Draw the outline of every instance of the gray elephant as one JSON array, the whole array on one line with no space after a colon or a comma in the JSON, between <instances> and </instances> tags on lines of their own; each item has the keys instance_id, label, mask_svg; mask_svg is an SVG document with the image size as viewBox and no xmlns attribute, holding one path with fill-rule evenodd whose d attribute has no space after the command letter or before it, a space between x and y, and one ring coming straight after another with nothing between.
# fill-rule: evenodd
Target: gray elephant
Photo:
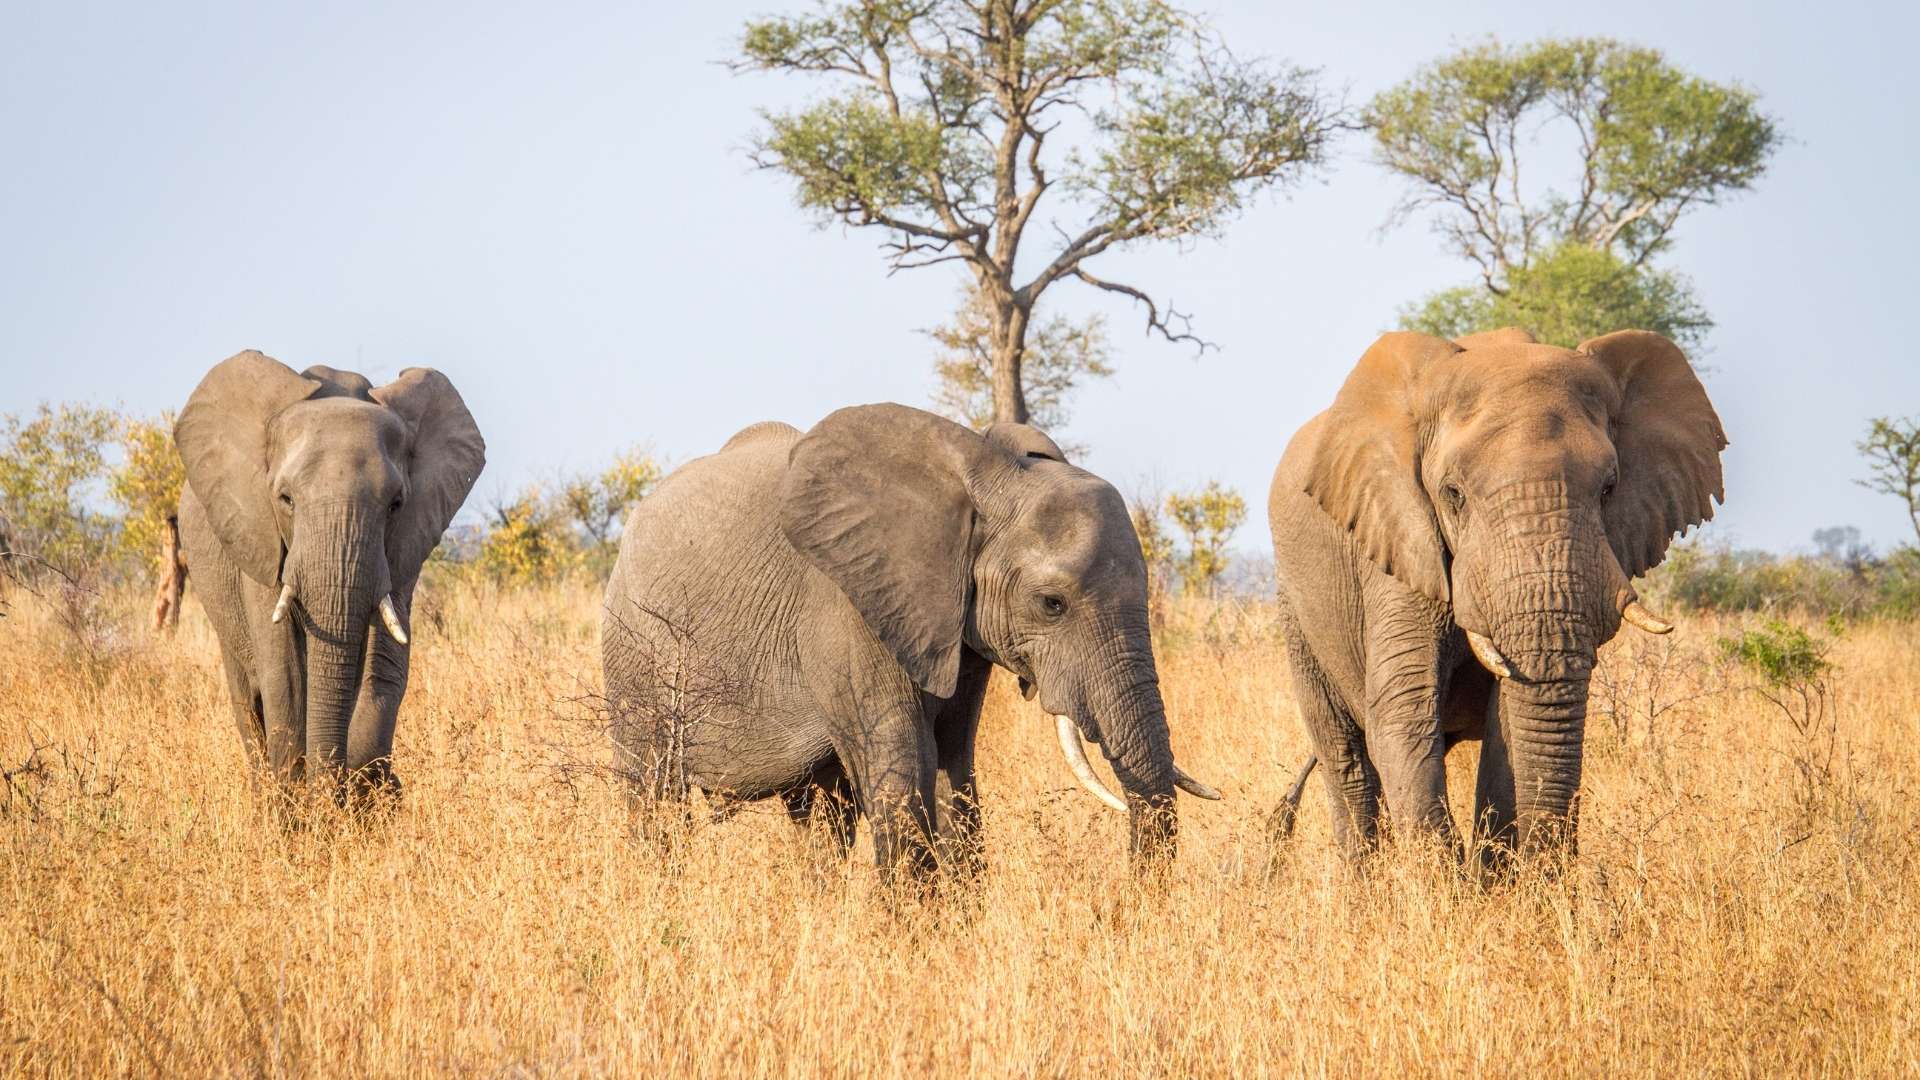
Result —
<instances>
[{"instance_id":1,"label":"gray elephant","mask_svg":"<svg viewBox=\"0 0 1920 1080\"><path fill-rule=\"evenodd\" d=\"M1175 767L1149 634L1145 564L1123 500L1109 484L1069 463L1050 438L1024 425L996 425L984 435L918 409L881 403L837 410L805 434L781 422L757 424L670 475L630 516L604 603L603 661L616 741L637 803L682 799L695 787L726 804L779 796L796 822L827 811L843 853L853 834L853 811L869 820L882 872L922 875L944 864L967 874L979 866L974 741L990 668L998 664L1050 713L1075 776L1131 819L1131 850L1139 861L1171 854L1175 840L1174 788L1217 799L1218 795ZM1125 790L1124 801L1099 784L1087 763L1081 737L1098 744Z\"/></svg>"},{"instance_id":2,"label":"gray elephant","mask_svg":"<svg viewBox=\"0 0 1920 1080\"><path fill-rule=\"evenodd\" d=\"M1270 507L1283 625L1300 709L1317 758L1324 763L1336 835L1348 856L1359 857L1376 842L1382 801L1395 826L1457 843L1447 803L1444 754L1461 739L1482 739L1475 805L1476 846L1487 866L1505 865L1511 852L1572 851L1589 679L1598 649L1625 620L1657 634L1673 628L1644 609L1630 581L1660 563L1673 536L1708 519L1722 492L1720 453L1727 444L1720 422L1682 350L1658 334L1622 330L1568 350L1541 344L1511 328L1449 342L1415 333L1389 333L1367 350L1330 407L1296 433L1275 472Z\"/></svg>"},{"instance_id":3,"label":"gray elephant","mask_svg":"<svg viewBox=\"0 0 1920 1080\"><path fill-rule=\"evenodd\" d=\"M299 373L258 352L247 350L213 367L196 388L174 427L187 478L179 512L181 541L221 648L232 706L249 759L289 789L304 777L336 801L345 797L350 777L357 788L398 787L390 764L395 719L408 680L408 625L417 574L484 467L484 441L460 396L444 375L427 368L409 368L386 386L374 387L363 376L318 365Z\"/></svg>"}]
</instances>

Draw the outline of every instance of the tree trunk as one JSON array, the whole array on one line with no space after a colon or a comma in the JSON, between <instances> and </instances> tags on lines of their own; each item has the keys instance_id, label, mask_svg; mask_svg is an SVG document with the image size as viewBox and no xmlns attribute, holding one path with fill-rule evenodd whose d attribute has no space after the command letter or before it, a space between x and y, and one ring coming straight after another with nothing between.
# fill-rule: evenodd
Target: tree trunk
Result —
<instances>
[{"instance_id":1,"label":"tree trunk","mask_svg":"<svg viewBox=\"0 0 1920 1080\"><path fill-rule=\"evenodd\" d=\"M1024 358L1025 336L1030 318L1030 310L1015 302L995 304L995 319L992 368L993 418L996 423L1029 423L1029 416L1022 369Z\"/></svg>"}]
</instances>

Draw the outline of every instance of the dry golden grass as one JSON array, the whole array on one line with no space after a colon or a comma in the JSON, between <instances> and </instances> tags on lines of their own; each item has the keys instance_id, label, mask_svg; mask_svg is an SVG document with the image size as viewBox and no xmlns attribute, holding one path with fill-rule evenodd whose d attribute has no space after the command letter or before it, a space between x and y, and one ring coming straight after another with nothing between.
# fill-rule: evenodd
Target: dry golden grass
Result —
<instances>
[{"instance_id":1,"label":"dry golden grass","mask_svg":"<svg viewBox=\"0 0 1920 1080\"><path fill-rule=\"evenodd\" d=\"M928 903L882 903L868 857L822 868L784 822L766 811L695 829L672 858L627 840L616 794L577 758L592 736L571 703L597 686L596 597L585 587L499 595L451 585L425 600L397 752L407 798L389 819L286 834L251 793L218 676L216 645L195 600L172 641L140 630L141 597L117 598L106 634L83 645L28 597L0 625L0 930L0 1072L31 1075L168 1074L900 1075L1905 1074L1920 1072L1919 635L1911 626L1858 627L1835 648L1834 754L1808 758L1780 715L1711 660L1715 624L1690 623L1670 642L1630 638L1610 648L1589 729L1581 860L1567 877L1483 892L1410 852L1388 852L1363 880L1344 872L1332 851L1317 779L1293 847L1270 868L1263 821L1305 753L1280 656L1260 610L1185 611L1163 641L1163 676L1182 762L1227 792L1223 804L1185 803L1179 875L1165 887L1138 888L1125 871L1123 823L1073 786L1041 715L997 683L982 738L990 873L975 894ZM1474 754L1469 745L1452 762L1463 819Z\"/></svg>"}]
</instances>

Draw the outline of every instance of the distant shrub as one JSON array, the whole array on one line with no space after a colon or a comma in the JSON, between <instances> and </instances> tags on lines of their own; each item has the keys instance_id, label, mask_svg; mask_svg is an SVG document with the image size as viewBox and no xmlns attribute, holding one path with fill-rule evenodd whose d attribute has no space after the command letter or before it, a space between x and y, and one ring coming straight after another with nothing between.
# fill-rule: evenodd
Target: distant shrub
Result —
<instances>
[{"instance_id":1,"label":"distant shrub","mask_svg":"<svg viewBox=\"0 0 1920 1080\"><path fill-rule=\"evenodd\" d=\"M1920 549L1902 547L1881 558L1859 547L1844 554L1778 556L1771 553L1696 543L1675 545L1665 563L1648 576L1649 592L1674 607L1721 612L1797 613L1814 617L1920 619Z\"/></svg>"}]
</instances>

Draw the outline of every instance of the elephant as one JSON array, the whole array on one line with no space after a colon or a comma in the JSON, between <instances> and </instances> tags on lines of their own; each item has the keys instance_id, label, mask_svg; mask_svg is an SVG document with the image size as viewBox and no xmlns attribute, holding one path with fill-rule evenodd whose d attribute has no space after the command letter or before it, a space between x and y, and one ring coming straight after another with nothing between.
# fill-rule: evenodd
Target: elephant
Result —
<instances>
[{"instance_id":1,"label":"elephant","mask_svg":"<svg viewBox=\"0 0 1920 1080\"><path fill-rule=\"evenodd\" d=\"M1631 582L1662 561L1673 536L1708 520L1724 497L1720 458L1727 436L1683 350L1656 333L1625 329L1565 350L1511 327L1447 341L1411 331L1385 334L1365 352L1329 407L1294 434L1273 476L1269 506L1279 588L1280 621L1302 719L1325 777L1338 847L1356 863L1376 846L1383 815L1396 834L1430 837L1461 853L1447 798L1444 756L1460 740L1481 740L1472 848L1482 873L1500 873L1523 854L1574 854L1589 680L1598 650L1626 621L1655 634L1674 629L1642 604ZM1282 806L1275 823L1290 826L1293 807Z\"/></svg>"},{"instance_id":2,"label":"elephant","mask_svg":"<svg viewBox=\"0 0 1920 1080\"><path fill-rule=\"evenodd\" d=\"M359 374L318 365L300 372L251 349L214 365L194 390L173 428L187 477L178 512L181 543L221 650L232 708L249 762L288 796L302 784L340 804L354 793L400 789L391 761L396 715L408 682L411 605L419 571L484 468L485 443L465 403L446 376L430 368L409 368L380 388Z\"/></svg>"},{"instance_id":3,"label":"elephant","mask_svg":"<svg viewBox=\"0 0 1920 1080\"><path fill-rule=\"evenodd\" d=\"M1055 734L1078 780L1129 818L1133 864L1163 865L1176 846L1175 790L1219 798L1175 765L1149 630L1146 568L1127 508L1114 487L1070 463L1050 438L1025 424L995 424L982 434L919 409L886 403L842 408L805 433L779 421L756 424L670 474L628 517L603 607L603 667L614 740L637 818L650 806L683 804L694 788L726 807L779 796L795 823L824 818L844 857L858 815L869 822L882 878L920 880L947 869L964 879L981 868L974 743L990 670L1000 666L1055 719ZM1094 777L1081 740L1098 745L1125 791L1117 797Z\"/></svg>"}]
</instances>

